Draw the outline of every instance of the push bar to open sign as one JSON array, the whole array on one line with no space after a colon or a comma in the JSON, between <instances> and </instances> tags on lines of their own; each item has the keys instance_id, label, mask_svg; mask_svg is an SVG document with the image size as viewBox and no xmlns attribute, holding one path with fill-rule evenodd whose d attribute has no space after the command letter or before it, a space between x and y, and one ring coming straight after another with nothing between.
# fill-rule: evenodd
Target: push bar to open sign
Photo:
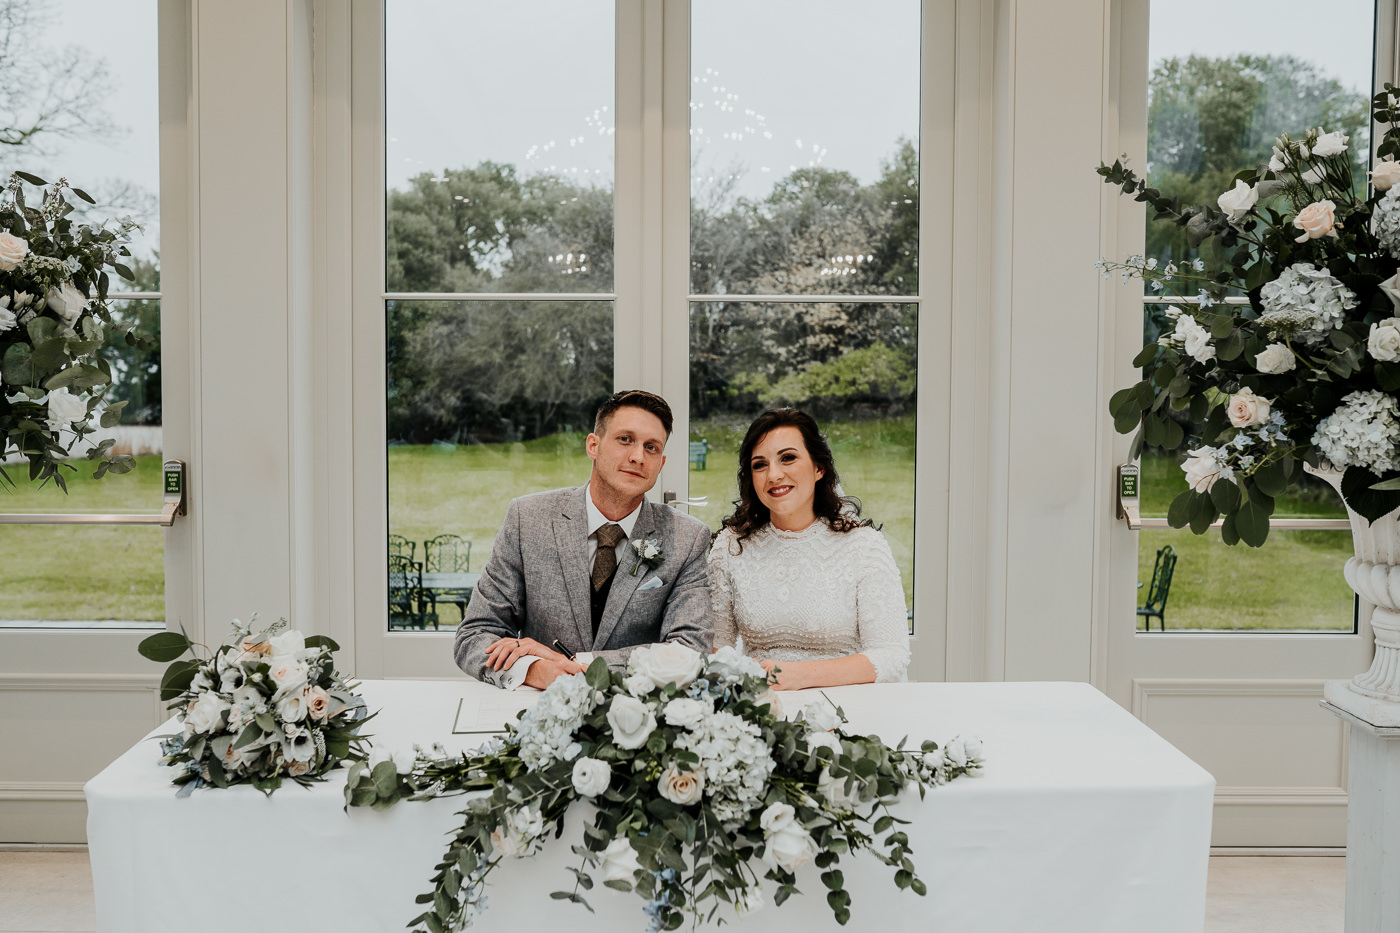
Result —
<instances>
[{"instance_id":1,"label":"push bar to open sign","mask_svg":"<svg viewBox=\"0 0 1400 933\"><path fill-rule=\"evenodd\" d=\"M162 512L155 514L29 513L0 514L0 524L89 524L112 525L158 525L169 528L177 515L182 516L186 515L186 466L183 461L172 459L163 462L163 490L164 496Z\"/></svg>"}]
</instances>

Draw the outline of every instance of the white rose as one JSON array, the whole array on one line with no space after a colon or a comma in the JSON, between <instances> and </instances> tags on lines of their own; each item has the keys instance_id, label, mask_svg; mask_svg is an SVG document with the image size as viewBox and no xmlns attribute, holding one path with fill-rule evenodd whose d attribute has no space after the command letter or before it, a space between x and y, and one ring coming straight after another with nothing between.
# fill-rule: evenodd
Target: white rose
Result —
<instances>
[{"instance_id":1,"label":"white rose","mask_svg":"<svg viewBox=\"0 0 1400 933\"><path fill-rule=\"evenodd\" d=\"M1324 157L1338 155L1346 151L1349 137L1341 132L1334 132L1321 135L1312 147L1313 155Z\"/></svg>"},{"instance_id":2,"label":"white rose","mask_svg":"<svg viewBox=\"0 0 1400 933\"><path fill-rule=\"evenodd\" d=\"M1325 179L1325 174L1321 166L1317 166L1302 173L1301 177L1304 182L1315 185L1320 184Z\"/></svg>"},{"instance_id":3,"label":"white rose","mask_svg":"<svg viewBox=\"0 0 1400 933\"><path fill-rule=\"evenodd\" d=\"M816 843L806 829L795 821L793 808L788 804L772 804L763 814L760 821L765 831L765 848L762 860L772 868L793 872L812 861L817 854ZM773 813L781 808L780 813Z\"/></svg>"},{"instance_id":4,"label":"white rose","mask_svg":"<svg viewBox=\"0 0 1400 933\"><path fill-rule=\"evenodd\" d=\"M71 394L67 387L51 390L47 398L48 416L48 427L54 432L70 428L73 422L85 422L87 418L87 407L85 402L80 398Z\"/></svg>"},{"instance_id":5,"label":"white rose","mask_svg":"<svg viewBox=\"0 0 1400 933\"><path fill-rule=\"evenodd\" d=\"M668 725L687 729L696 727L708 716L713 713L712 702L683 697L674 699L663 709L663 718Z\"/></svg>"},{"instance_id":6,"label":"white rose","mask_svg":"<svg viewBox=\"0 0 1400 933\"><path fill-rule=\"evenodd\" d=\"M197 733L211 733L219 730L222 724L222 715L230 706L214 692L207 691L200 694L187 710L187 721Z\"/></svg>"},{"instance_id":7,"label":"white rose","mask_svg":"<svg viewBox=\"0 0 1400 933\"><path fill-rule=\"evenodd\" d=\"M1400 178L1400 163L1389 158L1376 164L1375 168L1367 174L1371 175L1373 187L1378 191L1388 191Z\"/></svg>"},{"instance_id":8,"label":"white rose","mask_svg":"<svg viewBox=\"0 0 1400 933\"><path fill-rule=\"evenodd\" d=\"M649 705L631 696L615 695L612 700L606 718L613 731L615 744L622 749L635 749L642 746L655 728L656 719Z\"/></svg>"},{"instance_id":9,"label":"white rose","mask_svg":"<svg viewBox=\"0 0 1400 933\"><path fill-rule=\"evenodd\" d=\"M1274 147L1268 166L1269 170L1275 173L1280 173L1286 168L1285 153L1277 147Z\"/></svg>"},{"instance_id":10,"label":"white rose","mask_svg":"<svg viewBox=\"0 0 1400 933\"><path fill-rule=\"evenodd\" d=\"M1301 235L1295 238L1295 242L1301 243L1326 236L1337 237L1335 214L1335 205L1332 201L1325 199L1313 203L1302 209L1293 222L1294 227L1303 231Z\"/></svg>"},{"instance_id":11,"label":"white rose","mask_svg":"<svg viewBox=\"0 0 1400 933\"><path fill-rule=\"evenodd\" d=\"M795 810L791 805L784 803L774 803L765 809L760 818L760 826L766 833L780 830L795 823Z\"/></svg>"},{"instance_id":12,"label":"white rose","mask_svg":"<svg viewBox=\"0 0 1400 933\"><path fill-rule=\"evenodd\" d=\"M1255 365L1258 371L1263 374L1279 374L1291 371L1296 367L1296 359L1293 353L1285 344L1275 343L1268 346L1258 354Z\"/></svg>"},{"instance_id":13,"label":"white rose","mask_svg":"<svg viewBox=\"0 0 1400 933\"><path fill-rule=\"evenodd\" d=\"M27 241L8 232L2 232L0 236L0 271L10 271L16 268L28 255L29 249Z\"/></svg>"},{"instance_id":14,"label":"white rose","mask_svg":"<svg viewBox=\"0 0 1400 933\"><path fill-rule=\"evenodd\" d=\"M1218 480L1233 475L1222 468L1214 456L1214 449L1209 447L1188 451L1190 458L1181 464L1190 488L1199 493L1208 492Z\"/></svg>"},{"instance_id":15,"label":"white rose","mask_svg":"<svg viewBox=\"0 0 1400 933\"><path fill-rule=\"evenodd\" d=\"M1400 318L1391 317L1371 325L1367 345L1368 353L1377 361L1390 362L1400 360Z\"/></svg>"},{"instance_id":16,"label":"white rose","mask_svg":"<svg viewBox=\"0 0 1400 933\"><path fill-rule=\"evenodd\" d=\"M10 310L11 300L9 296L0 296L0 333L11 330L18 326L15 314Z\"/></svg>"},{"instance_id":17,"label":"white rose","mask_svg":"<svg viewBox=\"0 0 1400 933\"><path fill-rule=\"evenodd\" d=\"M90 300L87 296L70 282L66 282L56 288L49 288L46 293L46 302L49 309L55 311L64 322L70 326L74 324L83 312Z\"/></svg>"},{"instance_id":18,"label":"white rose","mask_svg":"<svg viewBox=\"0 0 1400 933\"><path fill-rule=\"evenodd\" d=\"M289 630L270 638L270 654L275 657L285 657L295 660L302 660L308 652L303 634L296 630Z\"/></svg>"},{"instance_id":19,"label":"white rose","mask_svg":"<svg viewBox=\"0 0 1400 933\"><path fill-rule=\"evenodd\" d=\"M611 767L607 762L589 757L582 757L575 762L572 773L572 783L577 793L583 796L595 797L605 792L609 788L611 777Z\"/></svg>"},{"instance_id":20,"label":"white rose","mask_svg":"<svg viewBox=\"0 0 1400 933\"><path fill-rule=\"evenodd\" d=\"M667 767L658 780L657 788L659 793L668 800L679 805L686 806L696 803L701 799L704 786L704 772L699 770L681 770L677 763L672 762Z\"/></svg>"},{"instance_id":21,"label":"white rose","mask_svg":"<svg viewBox=\"0 0 1400 933\"><path fill-rule=\"evenodd\" d=\"M1233 427L1238 428L1265 424L1270 417L1271 404L1269 400L1254 394L1252 389L1245 387L1230 397L1227 408L1228 417ZM1396 336L1400 340L1400 333Z\"/></svg>"},{"instance_id":22,"label":"white rose","mask_svg":"<svg viewBox=\"0 0 1400 933\"><path fill-rule=\"evenodd\" d=\"M984 748L982 741L977 737L969 737L963 741L966 755L969 760L980 760L983 758Z\"/></svg>"},{"instance_id":23,"label":"white rose","mask_svg":"<svg viewBox=\"0 0 1400 933\"><path fill-rule=\"evenodd\" d=\"M718 680L728 684L737 683L745 677L750 676L763 678L767 676L756 660L744 654L731 644L718 649L704 659L706 673L713 680Z\"/></svg>"},{"instance_id":24,"label":"white rose","mask_svg":"<svg viewBox=\"0 0 1400 933\"><path fill-rule=\"evenodd\" d=\"M923 754L922 763L923 767L931 771L936 771L947 764L947 758L943 750L935 750L935 751Z\"/></svg>"},{"instance_id":25,"label":"white rose","mask_svg":"<svg viewBox=\"0 0 1400 933\"><path fill-rule=\"evenodd\" d=\"M818 791L824 798L830 807L837 812L845 812L853 809L860 803L860 795L859 784L853 781L851 789L848 794L845 788L847 777L835 778L831 775L829 768L824 768L818 780Z\"/></svg>"},{"instance_id":26,"label":"white rose","mask_svg":"<svg viewBox=\"0 0 1400 933\"><path fill-rule=\"evenodd\" d=\"M623 686L633 697L640 697L655 689L655 685L650 678L642 674L635 674L624 677Z\"/></svg>"},{"instance_id":27,"label":"white rose","mask_svg":"<svg viewBox=\"0 0 1400 933\"><path fill-rule=\"evenodd\" d=\"M841 749L840 738L830 731L813 731L806 734L803 738L809 749L814 751L819 748L829 748L839 755Z\"/></svg>"},{"instance_id":28,"label":"white rose","mask_svg":"<svg viewBox=\"0 0 1400 933\"><path fill-rule=\"evenodd\" d=\"M1381 282L1378 287L1392 302L1396 309L1400 311L1400 273L1398 273Z\"/></svg>"},{"instance_id":29,"label":"white rose","mask_svg":"<svg viewBox=\"0 0 1400 933\"><path fill-rule=\"evenodd\" d=\"M289 723L302 721L307 716L307 705L304 691L296 691L287 695L277 703L276 708L277 716L282 720Z\"/></svg>"},{"instance_id":30,"label":"white rose","mask_svg":"<svg viewBox=\"0 0 1400 933\"><path fill-rule=\"evenodd\" d=\"M1232 189L1221 194L1217 200L1220 210L1228 214L1230 223L1236 223L1243 219L1257 203L1258 199L1257 189L1241 180L1236 180Z\"/></svg>"},{"instance_id":31,"label":"white rose","mask_svg":"<svg viewBox=\"0 0 1400 933\"><path fill-rule=\"evenodd\" d=\"M953 766L958 768L965 767L967 763L967 756L964 742L959 738L954 738L945 745L944 752L948 760Z\"/></svg>"},{"instance_id":32,"label":"white rose","mask_svg":"<svg viewBox=\"0 0 1400 933\"><path fill-rule=\"evenodd\" d=\"M629 674L646 676L659 688L673 682L678 689L683 689L691 684L698 676L702 666L701 654L678 642L663 642L635 648L629 656L628 669Z\"/></svg>"},{"instance_id":33,"label":"white rose","mask_svg":"<svg viewBox=\"0 0 1400 933\"><path fill-rule=\"evenodd\" d=\"M802 712L803 719L813 731L827 732L835 728L839 722L836 711L830 702L824 699L818 699L807 705Z\"/></svg>"},{"instance_id":34,"label":"white rose","mask_svg":"<svg viewBox=\"0 0 1400 933\"><path fill-rule=\"evenodd\" d=\"M270 661L270 675L274 682L279 688L279 692L289 692L305 684L308 673L307 665L289 657L273 657Z\"/></svg>"},{"instance_id":35,"label":"white rose","mask_svg":"<svg viewBox=\"0 0 1400 933\"><path fill-rule=\"evenodd\" d=\"M1205 363L1216 357L1216 350L1210 343L1210 333L1191 316L1184 314L1178 317L1174 335L1182 340L1184 352L1198 362Z\"/></svg>"},{"instance_id":36,"label":"white rose","mask_svg":"<svg viewBox=\"0 0 1400 933\"><path fill-rule=\"evenodd\" d=\"M624 881L630 883L634 880L634 873L641 869L636 853L627 837L623 836L614 839L601 854L600 865L603 881Z\"/></svg>"}]
</instances>

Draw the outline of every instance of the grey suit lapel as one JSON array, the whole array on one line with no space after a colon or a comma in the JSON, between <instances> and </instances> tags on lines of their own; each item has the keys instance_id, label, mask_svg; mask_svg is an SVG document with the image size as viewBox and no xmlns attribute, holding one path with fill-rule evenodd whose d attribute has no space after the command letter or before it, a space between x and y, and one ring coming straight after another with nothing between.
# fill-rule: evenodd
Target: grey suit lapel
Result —
<instances>
[{"instance_id":1,"label":"grey suit lapel","mask_svg":"<svg viewBox=\"0 0 1400 933\"><path fill-rule=\"evenodd\" d=\"M553 530L569 604L579 638L578 645L589 645L592 641L591 590L587 560L587 515L583 497L586 493L586 487L572 497L564 510L553 522Z\"/></svg>"},{"instance_id":2,"label":"grey suit lapel","mask_svg":"<svg viewBox=\"0 0 1400 933\"><path fill-rule=\"evenodd\" d=\"M627 605L643 578L648 575L647 565L643 564L634 576L631 571L638 563L638 556L632 545L633 540L656 537L656 518L652 509L661 508L645 500L633 529L633 534L624 551L625 557L619 562L600 623L597 637L593 644L593 650L599 650L605 645L620 622Z\"/></svg>"}]
</instances>

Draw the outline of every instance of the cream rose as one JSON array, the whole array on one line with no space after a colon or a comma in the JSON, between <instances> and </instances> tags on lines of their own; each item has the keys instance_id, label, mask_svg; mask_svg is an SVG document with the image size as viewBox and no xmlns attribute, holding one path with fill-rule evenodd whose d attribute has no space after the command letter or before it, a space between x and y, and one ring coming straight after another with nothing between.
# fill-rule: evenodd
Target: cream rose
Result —
<instances>
[{"instance_id":1,"label":"cream rose","mask_svg":"<svg viewBox=\"0 0 1400 933\"><path fill-rule=\"evenodd\" d=\"M48 425L51 431L56 432L69 428L73 422L84 422L87 418L87 404L80 398L71 394L65 386L50 391L47 399L48 415Z\"/></svg>"},{"instance_id":2,"label":"cream rose","mask_svg":"<svg viewBox=\"0 0 1400 933\"><path fill-rule=\"evenodd\" d=\"M271 652L271 646L265 635L250 635L245 637L240 644L240 649L247 654L258 655L269 655Z\"/></svg>"},{"instance_id":3,"label":"cream rose","mask_svg":"<svg viewBox=\"0 0 1400 933\"><path fill-rule=\"evenodd\" d=\"M635 749L641 747L656 727L656 719L649 705L631 696L615 695L612 700L606 716L607 722L612 729L617 746L624 749Z\"/></svg>"},{"instance_id":4,"label":"cream rose","mask_svg":"<svg viewBox=\"0 0 1400 933\"><path fill-rule=\"evenodd\" d=\"M769 806L760 817L760 824L765 832L765 846L762 860L772 868L789 872L793 872L812 861L817 853L816 844L811 836L795 819L795 811L789 804L776 803Z\"/></svg>"},{"instance_id":5,"label":"cream rose","mask_svg":"<svg viewBox=\"0 0 1400 933\"><path fill-rule=\"evenodd\" d=\"M1326 236L1338 237L1336 230L1338 225L1335 218L1335 205L1332 201L1324 199L1313 203L1303 209L1294 220L1293 226L1303 231L1301 235L1295 238L1295 242L1301 243Z\"/></svg>"},{"instance_id":6,"label":"cream rose","mask_svg":"<svg viewBox=\"0 0 1400 933\"><path fill-rule=\"evenodd\" d=\"M295 777L307 774L311 768L311 762L307 760L290 759L286 764L286 771L289 776Z\"/></svg>"},{"instance_id":7,"label":"cream rose","mask_svg":"<svg viewBox=\"0 0 1400 933\"><path fill-rule=\"evenodd\" d=\"M691 684L698 676L702 666L701 654L686 646L675 642L663 642L635 648L628 658L628 673L635 676L646 676L658 688L673 682L678 689L683 689Z\"/></svg>"},{"instance_id":8,"label":"cream rose","mask_svg":"<svg viewBox=\"0 0 1400 933\"><path fill-rule=\"evenodd\" d=\"M657 788L659 793L668 800L679 805L687 806L697 803L701 798L704 786L704 773L699 770L683 770L673 761L666 768L658 780Z\"/></svg>"},{"instance_id":9,"label":"cream rose","mask_svg":"<svg viewBox=\"0 0 1400 933\"><path fill-rule=\"evenodd\" d=\"M306 718L308 712L305 693L301 691L295 691L282 698L276 705L277 716L285 722L299 722Z\"/></svg>"},{"instance_id":10,"label":"cream rose","mask_svg":"<svg viewBox=\"0 0 1400 933\"><path fill-rule=\"evenodd\" d=\"M12 271L25 259L29 252L29 247L25 240L8 232L2 232L0 236L0 271Z\"/></svg>"},{"instance_id":11,"label":"cream rose","mask_svg":"<svg viewBox=\"0 0 1400 933\"><path fill-rule=\"evenodd\" d=\"M56 288L48 288L45 297L48 308L56 313L68 326L73 326L80 316L90 300L87 296L70 282L66 282Z\"/></svg>"},{"instance_id":12,"label":"cream rose","mask_svg":"<svg viewBox=\"0 0 1400 933\"><path fill-rule=\"evenodd\" d=\"M1315 142L1312 151L1315 156L1324 157L1339 155L1347 150L1348 136L1340 132L1323 133Z\"/></svg>"},{"instance_id":13,"label":"cream rose","mask_svg":"<svg viewBox=\"0 0 1400 933\"><path fill-rule=\"evenodd\" d=\"M296 630L288 630L269 639L270 654L275 657L285 657L291 660L302 660L308 653L303 634Z\"/></svg>"},{"instance_id":14,"label":"cream rose","mask_svg":"<svg viewBox=\"0 0 1400 933\"><path fill-rule=\"evenodd\" d=\"M1392 362L1400 360L1400 318L1391 317L1371 325L1367 345L1367 351L1374 359L1384 362Z\"/></svg>"},{"instance_id":15,"label":"cream rose","mask_svg":"<svg viewBox=\"0 0 1400 933\"><path fill-rule=\"evenodd\" d=\"M1271 409L1270 401L1255 394L1249 387L1245 387L1230 397L1227 408L1228 417L1232 426L1238 428L1264 424L1268 421Z\"/></svg>"},{"instance_id":16,"label":"cream rose","mask_svg":"<svg viewBox=\"0 0 1400 933\"><path fill-rule=\"evenodd\" d=\"M275 684L279 687L279 692L289 692L298 688L305 683L308 673L307 664L285 658L280 660L276 659L271 663L270 675Z\"/></svg>"},{"instance_id":17,"label":"cream rose","mask_svg":"<svg viewBox=\"0 0 1400 933\"><path fill-rule=\"evenodd\" d=\"M1221 194L1217 202L1220 210L1228 214L1230 223L1236 223L1243 219L1257 203L1258 199L1257 189L1241 180L1236 180L1232 189Z\"/></svg>"},{"instance_id":18,"label":"cream rose","mask_svg":"<svg viewBox=\"0 0 1400 933\"><path fill-rule=\"evenodd\" d=\"M614 839L604 850L600 859L600 866L603 882L621 881L632 883L635 872L641 869L636 852L627 837L623 836Z\"/></svg>"},{"instance_id":19,"label":"cream rose","mask_svg":"<svg viewBox=\"0 0 1400 933\"><path fill-rule=\"evenodd\" d=\"M603 793L608 789L611 779L611 767L607 762L589 757L581 757L575 762L572 773L572 782L576 792L583 796L595 797Z\"/></svg>"},{"instance_id":20,"label":"cream rose","mask_svg":"<svg viewBox=\"0 0 1400 933\"><path fill-rule=\"evenodd\" d=\"M328 719L330 706L330 695L322 688L317 686L311 688L306 695L307 715L318 722Z\"/></svg>"},{"instance_id":21,"label":"cream rose","mask_svg":"<svg viewBox=\"0 0 1400 933\"><path fill-rule=\"evenodd\" d=\"M1263 374L1280 374L1291 371L1296 368L1296 359L1294 354L1285 344L1275 343L1268 346L1257 355L1255 364L1258 371Z\"/></svg>"},{"instance_id":22,"label":"cream rose","mask_svg":"<svg viewBox=\"0 0 1400 933\"><path fill-rule=\"evenodd\" d=\"M223 713L229 709L229 705L215 693L206 691L200 695L187 709L186 719L196 732L208 734L221 730Z\"/></svg>"},{"instance_id":23,"label":"cream rose","mask_svg":"<svg viewBox=\"0 0 1400 933\"><path fill-rule=\"evenodd\" d=\"M1371 177L1373 187L1378 191L1388 191L1400 178L1400 163L1389 158L1376 164L1375 168L1368 173Z\"/></svg>"}]
</instances>

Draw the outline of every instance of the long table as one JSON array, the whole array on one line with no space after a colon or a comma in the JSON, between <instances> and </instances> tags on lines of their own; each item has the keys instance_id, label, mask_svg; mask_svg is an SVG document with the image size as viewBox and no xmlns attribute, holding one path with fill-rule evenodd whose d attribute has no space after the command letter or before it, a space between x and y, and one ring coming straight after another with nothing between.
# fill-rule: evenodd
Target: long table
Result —
<instances>
[{"instance_id":1,"label":"long table","mask_svg":"<svg viewBox=\"0 0 1400 933\"><path fill-rule=\"evenodd\" d=\"M894 812L903 818L927 897L896 889L889 869L867 856L843 857L842 866L852 901L852 928L861 929L1093 933L1183 933L1202 930L1214 782L1211 776L1094 688L1080 683L874 684L825 690L849 717L848 731L880 734L888 743L978 734L986 747L986 774L901 799ZM205 789L176 800L155 741L148 737L87 783L88 831L99 933L177 933L272 928L378 932L400 929L420 911L413 898L426 890L462 804L455 798L400 803L387 811L343 810L343 776L306 790L291 784L267 798L251 788ZM491 877L489 908L477 928L522 933L546 928L609 931L646 929L641 898L599 887L588 894L596 915L547 894L572 887L570 842L580 838L575 821L534 860L504 863ZM453 751L479 744L482 734L453 734L452 729L493 729L534 698L531 693L505 693L472 681L435 682L381 681L361 685L370 708L383 710L368 728L386 748L441 742ZM798 874L803 895L736 921L740 930L837 930L815 869ZM799 709L807 697L785 693L784 708ZM176 731L173 721L152 735Z\"/></svg>"}]
</instances>

